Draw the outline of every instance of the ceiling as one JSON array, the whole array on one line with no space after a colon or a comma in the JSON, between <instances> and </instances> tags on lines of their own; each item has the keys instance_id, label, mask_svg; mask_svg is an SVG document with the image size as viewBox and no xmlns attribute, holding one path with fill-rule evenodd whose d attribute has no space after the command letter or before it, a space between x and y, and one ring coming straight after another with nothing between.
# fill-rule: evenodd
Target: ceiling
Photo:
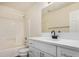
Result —
<instances>
[{"instance_id":1,"label":"ceiling","mask_svg":"<svg viewBox=\"0 0 79 59\"><path fill-rule=\"evenodd\" d=\"M7 6L18 10L24 12L28 10L35 5L39 5L40 3L36 2L0 2L0 5L5 6ZM48 12L49 10L49 12L53 11L57 9L59 9L67 5L73 4L70 2L52 2L52 4L49 4L45 2L46 3L42 3L41 6L42 4L41 8L43 6L48 8L44 8L44 12Z\"/></svg>"},{"instance_id":2,"label":"ceiling","mask_svg":"<svg viewBox=\"0 0 79 59\"><path fill-rule=\"evenodd\" d=\"M34 2L0 2L0 5L5 6L7 6L18 10L23 12L28 10L30 8L36 3Z\"/></svg>"},{"instance_id":3,"label":"ceiling","mask_svg":"<svg viewBox=\"0 0 79 59\"><path fill-rule=\"evenodd\" d=\"M55 2L53 3L47 7L43 9L44 13L52 12L62 8L69 5L73 4L73 2Z\"/></svg>"}]
</instances>

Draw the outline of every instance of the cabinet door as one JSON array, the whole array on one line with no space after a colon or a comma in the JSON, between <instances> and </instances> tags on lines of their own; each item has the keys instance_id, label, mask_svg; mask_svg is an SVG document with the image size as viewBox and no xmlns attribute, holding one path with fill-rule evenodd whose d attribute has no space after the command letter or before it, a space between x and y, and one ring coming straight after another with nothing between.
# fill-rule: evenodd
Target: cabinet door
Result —
<instances>
[{"instance_id":1,"label":"cabinet door","mask_svg":"<svg viewBox=\"0 0 79 59\"><path fill-rule=\"evenodd\" d=\"M38 41L30 40L29 45L30 46L38 48L40 50L50 54L54 56L56 56L56 46L48 44L47 43Z\"/></svg>"},{"instance_id":2,"label":"cabinet door","mask_svg":"<svg viewBox=\"0 0 79 59\"><path fill-rule=\"evenodd\" d=\"M29 56L32 57L40 57L40 51L37 49L33 47L31 47L29 48L30 52L29 50Z\"/></svg>"},{"instance_id":3,"label":"cabinet door","mask_svg":"<svg viewBox=\"0 0 79 59\"><path fill-rule=\"evenodd\" d=\"M58 47L57 50L57 55L60 57L79 57L79 51L77 52L78 51L73 51L69 49Z\"/></svg>"}]
</instances>

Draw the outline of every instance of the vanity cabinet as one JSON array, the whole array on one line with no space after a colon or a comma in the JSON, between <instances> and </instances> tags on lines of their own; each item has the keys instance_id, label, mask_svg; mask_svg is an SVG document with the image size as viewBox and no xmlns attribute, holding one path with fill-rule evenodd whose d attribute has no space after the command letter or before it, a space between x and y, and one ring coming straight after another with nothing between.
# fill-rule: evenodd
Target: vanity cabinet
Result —
<instances>
[{"instance_id":1,"label":"vanity cabinet","mask_svg":"<svg viewBox=\"0 0 79 59\"><path fill-rule=\"evenodd\" d=\"M66 48L57 47L57 53L58 57L79 57L79 51L77 51Z\"/></svg>"},{"instance_id":2,"label":"vanity cabinet","mask_svg":"<svg viewBox=\"0 0 79 59\"><path fill-rule=\"evenodd\" d=\"M29 40L29 48L30 52L29 53L30 57L79 57L79 51L77 49L77 51L73 49L65 47L61 45L62 46L55 45L55 43L51 44L48 44L48 43L37 40Z\"/></svg>"}]
</instances>

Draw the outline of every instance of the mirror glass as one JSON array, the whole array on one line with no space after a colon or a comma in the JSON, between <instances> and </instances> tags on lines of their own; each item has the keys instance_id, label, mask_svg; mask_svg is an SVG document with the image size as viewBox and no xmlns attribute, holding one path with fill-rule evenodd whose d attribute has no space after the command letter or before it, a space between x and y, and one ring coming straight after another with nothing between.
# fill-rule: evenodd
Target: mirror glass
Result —
<instances>
[{"instance_id":1,"label":"mirror glass","mask_svg":"<svg viewBox=\"0 0 79 59\"><path fill-rule=\"evenodd\" d=\"M79 24L79 3L73 2L74 3L70 2L55 2L53 3L47 7L42 10L42 32L49 32L53 30L57 31L68 32L78 32L79 30L79 26L78 28Z\"/></svg>"}]
</instances>

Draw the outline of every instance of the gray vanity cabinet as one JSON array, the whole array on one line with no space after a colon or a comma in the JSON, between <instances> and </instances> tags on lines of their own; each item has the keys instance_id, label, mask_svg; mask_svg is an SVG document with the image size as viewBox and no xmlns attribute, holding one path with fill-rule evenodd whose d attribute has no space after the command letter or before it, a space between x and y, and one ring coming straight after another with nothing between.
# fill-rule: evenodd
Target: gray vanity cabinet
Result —
<instances>
[{"instance_id":1,"label":"gray vanity cabinet","mask_svg":"<svg viewBox=\"0 0 79 59\"><path fill-rule=\"evenodd\" d=\"M53 44L49 44L45 42L42 42L38 40L29 40L29 48L30 52L29 53L31 57L79 57L79 51L73 50L69 48L65 47L65 49L62 45L60 46L54 45L54 42Z\"/></svg>"}]
</instances>

